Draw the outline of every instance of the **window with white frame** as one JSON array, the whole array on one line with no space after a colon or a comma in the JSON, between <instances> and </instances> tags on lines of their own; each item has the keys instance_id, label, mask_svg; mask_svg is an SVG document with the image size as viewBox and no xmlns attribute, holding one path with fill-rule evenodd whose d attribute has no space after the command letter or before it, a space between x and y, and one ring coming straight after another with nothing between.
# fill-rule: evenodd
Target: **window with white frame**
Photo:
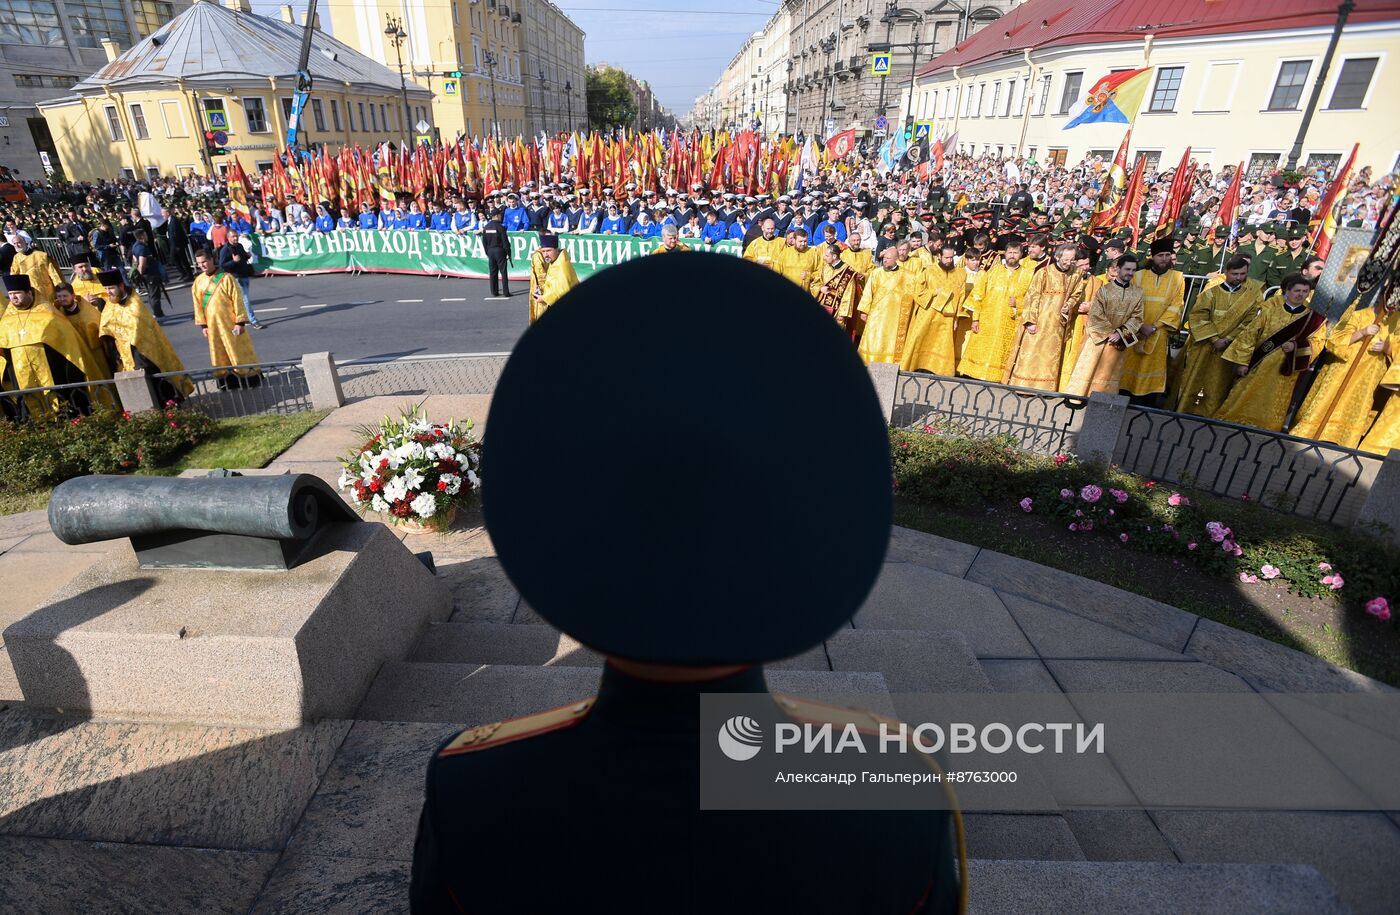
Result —
<instances>
[{"instance_id":1,"label":"window with white frame","mask_svg":"<svg viewBox=\"0 0 1400 915\"><path fill-rule=\"evenodd\" d=\"M185 111L180 102L173 100L161 100L160 105L160 110L167 138L181 138L190 136L185 116Z\"/></svg>"},{"instance_id":2,"label":"window with white frame","mask_svg":"<svg viewBox=\"0 0 1400 915\"><path fill-rule=\"evenodd\" d=\"M1251 153L1246 169L1246 177L1250 179L1255 180L1275 170L1279 166L1280 153Z\"/></svg>"},{"instance_id":3,"label":"window with white frame","mask_svg":"<svg viewBox=\"0 0 1400 915\"><path fill-rule=\"evenodd\" d=\"M1306 167L1309 171L1324 170L1328 179L1332 177L1341 163L1341 153L1329 153L1325 154L1315 153L1309 153L1306 162Z\"/></svg>"},{"instance_id":4,"label":"window with white frame","mask_svg":"<svg viewBox=\"0 0 1400 915\"><path fill-rule=\"evenodd\" d=\"M264 104L264 99L260 97L243 97L243 105L248 131L255 134L269 132L269 126Z\"/></svg>"},{"instance_id":5,"label":"window with white frame","mask_svg":"<svg viewBox=\"0 0 1400 915\"><path fill-rule=\"evenodd\" d=\"M1041 85L1035 115L1042 116L1046 114L1048 109L1048 102L1051 90L1052 74L1046 74L1041 77Z\"/></svg>"},{"instance_id":6,"label":"window with white frame","mask_svg":"<svg viewBox=\"0 0 1400 915\"><path fill-rule=\"evenodd\" d=\"M106 105L104 109L109 133L109 137L112 142L120 142L124 140L125 136L121 123L118 110L115 105Z\"/></svg>"},{"instance_id":7,"label":"window with white frame","mask_svg":"<svg viewBox=\"0 0 1400 915\"><path fill-rule=\"evenodd\" d=\"M1161 159L1161 150L1139 150L1134 159L1133 168L1135 169L1138 162L1143 163L1144 173L1149 173L1154 172L1158 169Z\"/></svg>"},{"instance_id":8,"label":"window with white frame","mask_svg":"<svg viewBox=\"0 0 1400 915\"><path fill-rule=\"evenodd\" d=\"M1267 105L1268 111L1290 111L1298 108L1311 66L1312 60L1286 60L1281 62L1274 86Z\"/></svg>"},{"instance_id":9,"label":"window with white frame","mask_svg":"<svg viewBox=\"0 0 1400 915\"><path fill-rule=\"evenodd\" d=\"M1066 72L1059 108L1057 113L1061 115L1067 114L1074 105L1079 101L1080 91L1082 85L1083 71Z\"/></svg>"},{"instance_id":10,"label":"window with white frame","mask_svg":"<svg viewBox=\"0 0 1400 915\"><path fill-rule=\"evenodd\" d=\"M989 113L990 116L996 116L1000 108L1003 82L999 80L993 83L993 94L991 106Z\"/></svg>"},{"instance_id":11,"label":"window with white frame","mask_svg":"<svg viewBox=\"0 0 1400 915\"><path fill-rule=\"evenodd\" d=\"M313 118L317 130L323 133L326 129L326 123L323 103L320 98L311 98Z\"/></svg>"},{"instance_id":12,"label":"window with white frame","mask_svg":"<svg viewBox=\"0 0 1400 915\"><path fill-rule=\"evenodd\" d=\"M144 140L149 139L149 133L142 105L139 103L133 103L129 105L129 110L132 122L133 134L137 140Z\"/></svg>"},{"instance_id":13,"label":"window with white frame","mask_svg":"<svg viewBox=\"0 0 1400 915\"><path fill-rule=\"evenodd\" d=\"M1363 107L1374 75L1379 62L1378 57L1356 57L1344 61L1333 88L1328 106L1329 110L1359 109Z\"/></svg>"},{"instance_id":14,"label":"window with white frame","mask_svg":"<svg viewBox=\"0 0 1400 915\"><path fill-rule=\"evenodd\" d=\"M1175 111L1177 100L1184 75L1184 67L1176 66L1172 67L1158 67L1156 79L1147 110L1153 112L1171 112Z\"/></svg>"},{"instance_id":15,"label":"window with white frame","mask_svg":"<svg viewBox=\"0 0 1400 915\"><path fill-rule=\"evenodd\" d=\"M336 132L342 132L342 124L339 104L337 100L332 99L330 102L330 108L333 127Z\"/></svg>"}]
</instances>

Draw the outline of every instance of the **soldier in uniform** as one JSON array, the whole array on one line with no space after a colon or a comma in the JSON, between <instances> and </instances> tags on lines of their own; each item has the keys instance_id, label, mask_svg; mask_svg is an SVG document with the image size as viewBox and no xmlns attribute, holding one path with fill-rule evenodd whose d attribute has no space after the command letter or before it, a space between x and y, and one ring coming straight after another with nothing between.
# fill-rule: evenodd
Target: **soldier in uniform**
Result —
<instances>
[{"instance_id":1,"label":"soldier in uniform","mask_svg":"<svg viewBox=\"0 0 1400 915\"><path fill-rule=\"evenodd\" d=\"M525 600L547 622L608 657L597 694L536 715L469 729L445 742L431 760L413 859L410 902L414 913L893 913L946 913L965 906L959 820L950 810L798 811L701 809L701 756L717 757L716 732L701 729L701 694L748 693L768 724L872 719L869 714L767 693L762 664L818 646L860 607L882 567L892 515L887 427L862 364L847 338L810 296L775 274L730 257L697 254L684 258L638 258L605 271L561 299L517 344L493 395L483 512L500 561ZM721 423L738 447L722 455L727 510L676 513L656 499L677 477L712 473L714 428ZM742 335L713 317L713 290L742 288L765 306L747 313ZM776 412L825 434L796 449L789 443L777 465L765 440ZM569 417L587 421L610 446L608 460L558 461L574 434ZM607 493L607 512L575 511L579 492ZM719 353L727 368L720 376L673 371L677 365L709 364ZM782 379L807 378L809 386L795 405ZM634 294L653 287L671 290L659 299ZM639 423L636 418L661 415L667 423Z\"/></svg>"}]
</instances>

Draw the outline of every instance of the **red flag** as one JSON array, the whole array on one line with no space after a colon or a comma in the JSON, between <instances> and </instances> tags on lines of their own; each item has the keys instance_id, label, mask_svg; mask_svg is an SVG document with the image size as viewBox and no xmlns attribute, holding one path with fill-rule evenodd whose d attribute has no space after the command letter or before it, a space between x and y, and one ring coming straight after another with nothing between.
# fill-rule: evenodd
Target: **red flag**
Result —
<instances>
[{"instance_id":1,"label":"red flag","mask_svg":"<svg viewBox=\"0 0 1400 915\"><path fill-rule=\"evenodd\" d=\"M1152 234L1152 240L1168 237L1174 233L1176 220L1182 208L1190 196L1195 169L1190 160L1191 147L1187 146L1173 176L1169 191Z\"/></svg>"},{"instance_id":2,"label":"red flag","mask_svg":"<svg viewBox=\"0 0 1400 915\"><path fill-rule=\"evenodd\" d=\"M827 155L830 160L843 159L853 151L855 144L856 130L852 128L835 134L827 140L825 146Z\"/></svg>"},{"instance_id":3,"label":"red flag","mask_svg":"<svg viewBox=\"0 0 1400 915\"><path fill-rule=\"evenodd\" d=\"M1218 208L1216 226L1224 226L1230 230L1229 242L1233 244L1235 237L1234 225L1236 214L1241 200L1242 186L1242 176L1244 172L1244 163L1240 162L1232 177L1231 182Z\"/></svg>"},{"instance_id":4,"label":"red flag","mask_svg":"<svg viewBox=\"0 0 1400 915\"><path fill-rule=\"evenodd\" d=\"M1142 205L1145 192L1145 174L1146 156L1140 156L1120 204L1122 208L1115 222L1116 226L1130 228L1133 248L1137 246L1140 234Z\"/></svg>"},{"instance_id":5,"label":"red flag","mask_svg":"<svg viewBox=\"0 0 1400 915\"><path fill-rule=\"evenodd\" d=\"M1317 256L1326 259L1337 227L1334 211L1335 206L1344 198L1350 173L1354 165L1360 143L1354 144L1352 152L1345 163L1337 172L1332 183L1322 201L1310 220L1310 229L1314 231L1313 240L1313 253Z\"/></svg>"},{"instance_id":6,"label":"red flag","mask_svg":"<svg viewBox=\"0 0 1400 915\"><path fill-rule=\"evenodd\" d=\"M249 199L252 193L250 184L236 154L228 170L227 187L227 194L230 200L231 207L236 215L247 221L251 221L251 212L249 204Z\"/></svg>"}]
</instances>

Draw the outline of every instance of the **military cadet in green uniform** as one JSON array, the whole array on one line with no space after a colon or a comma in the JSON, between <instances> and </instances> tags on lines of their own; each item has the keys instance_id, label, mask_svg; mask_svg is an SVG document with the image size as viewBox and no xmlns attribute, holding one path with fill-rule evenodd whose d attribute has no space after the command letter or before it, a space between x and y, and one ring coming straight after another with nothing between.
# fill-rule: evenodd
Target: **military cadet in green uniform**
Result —
<instances>
[{"instance_id":1,"label":"military cadet in green uniform","mask_svg":"<svg viewBox=\"0 0 1400 915\"><path fill-rule=\"evenodd\" d=\"M1264 283L1268 276L1273 258L1277 251L1273 243L1274 235L1278 227L1270 221L1255 228L1253 241L1246 241L1242 233L1239 253L1245 253L1250 259L1250 267L1248 278Z\"/></svg>"},{"instance_id":2,"label":"military cadet in green uniform","mask_svg":"<svg viewBox=\"0 0 1400 915\"><path fill-rule=\"evenodd\" d=\"M1284 277L1290 274L1301 271L1303 264L1309 256L1307 232L1304 226L1292 225L1281 230L1280 234L1285 246L1283 251L1275 253L1271 259L1270 268L1265 281L1266 289L1280 286Z\"/></svg>"},{"instance_id":3,"label":"military cadet in green uniform","mask_svg":"<svg viewBox=\"0 0 1400 915\"><path fill-rule=\"evenodd\" d=\"M762 735L784 722L873 722L870 714L768 693L762 664L818 647L861 607L882 567L892 519L888 430L866 371L847 338L806 293L774 273L736 258L700 253L687 258L638 258L604 272L561 298L517 343L492 397L490 444L483 454L483 513L499 560L524 601L546 621L607 658L596 695L525 718L470 728L445 742L430 761L412 868L410 904L414 913L908 913L949 913L966 909L961 820L953 810L701 810L700 763L719 754L718 730L700 730L702 694L748 693ZM713 317L713 290L743 288L766 305L748 318L742 336ZM723 503L683 508L660 496L684 480L722 479ZM606 449L562 462L583 421ZM772 449L772 421L778 415L797 428L822 431ZM635 291L664 286L674 293L657 300ZM787 378L804 378L803 397L793 399ZM711 365L720 357L722 374L676 369ZM597 321L602 306L618 320Z\"/></svg>"},{"instance_id":4,"label":"military cadet in green uniform","mask_svg":"<svg viewBox=\"0 0 1400 915\"><path fill-rule=\"evenodd\" d=\"M1192 275L1203 276L1221 272L1223 265L1231 256L1228 246L1230 230L1228 226L1219 225L1212 230L1210 242L1199 246L1187 272Z\"/></svg>"}]
</instances>

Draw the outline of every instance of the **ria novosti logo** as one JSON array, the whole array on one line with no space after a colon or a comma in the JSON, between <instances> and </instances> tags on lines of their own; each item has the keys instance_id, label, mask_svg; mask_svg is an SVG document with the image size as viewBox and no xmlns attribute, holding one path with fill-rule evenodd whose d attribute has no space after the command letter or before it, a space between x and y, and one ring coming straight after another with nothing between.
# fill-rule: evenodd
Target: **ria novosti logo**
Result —
<instances>
[{"instance_id":1,"label":"ria novosti logo","mask_svg":"<svg viewBox=\"0 0 1400 915\"><path fill-rule=\"evenodd\" d=\"M761 727L754 719L739 714L728 719L720 728L718 734L718 741L721 751L730 759L736 761L746 761L757 755L762 746L763 734Z\"/></svg>"}]
</instances>

